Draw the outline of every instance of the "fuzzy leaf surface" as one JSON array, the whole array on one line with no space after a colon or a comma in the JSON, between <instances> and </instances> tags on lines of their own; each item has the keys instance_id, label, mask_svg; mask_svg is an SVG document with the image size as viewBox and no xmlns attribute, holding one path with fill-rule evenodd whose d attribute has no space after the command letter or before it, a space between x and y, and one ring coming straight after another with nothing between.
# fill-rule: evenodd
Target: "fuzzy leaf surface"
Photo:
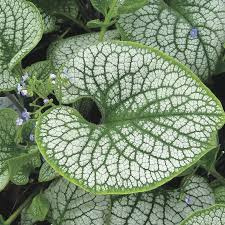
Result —
<instances>
[{"instance_id":1,"label":"fuzzy leaf surface","mask_svg":"<svg viewBox=\"0 0 225 225\"><path fill-rule=\"evenodd\" d=\"M208 207L215 203L213 192L209 185L207 181L201 177L193 176L184 187L183 189L171 190L165 190L165 188L160 188L156 190L149 192L135 194L122 196L116 196L112 197L112 212L111 214L110 225L154 225L158 224L165 225L179 225L181 221L193 212L197 210L203 209Z\"/></svg>"},{"instance_id":2,"label":"fuzzy leaf surface","mask_svg":"<svg viewBox=\"0 0 225 225\"><path fill-rule=\"evenodd\" d=\"M13 68L37 45L41 38L43 33L43 25L42 18L37 8L31 3L25 0L0 0L0 60L0 91L6 91L14 89L20 78L18 72Z\"/></svg>"},{"instance_id":3,"label":"fuzzy leaf surface","mask_svg":"<svg viewBox=\"0 0 225 225\"><path fill-rule=\"evenodd\" d=\"M72 103L83 97L90 97L94 99L102 113L102 123L98 125L88 122L75 109L64 106L55 107L47 111L39 118L36 130L36 139L39 149L46 160L55 170L75 184L95 193L127 193L144 191L156 188L179 174L196 162L212 148L215 133L224 123L224 112L220 103L215 97L188 68L161 52L138 44L121 42L103 43L79 51L74 57L66 63L61 77L68 78L68 82L62 89L62 103L67 104Z\"/></svg>"},{"instance_id":4,"label":"fuzzy leaf surface","mask_svg":"<svg viewBox=\"0 0 225 225\"><path fill-rule=\"evenodd\" d=\"M156 0L150 0L148 5L131 14L126 14L121 16L118 22L119 29L125 38L130 40L139 42L159 49L176 58L185 64L205 82L211 74L212 75L215 70L217 62L221 55L222 51L222 46L225 41L225 21L224 17L225 9L225 3L221 0L172 0L168 1Z\"/></svg>"}]
</instances>

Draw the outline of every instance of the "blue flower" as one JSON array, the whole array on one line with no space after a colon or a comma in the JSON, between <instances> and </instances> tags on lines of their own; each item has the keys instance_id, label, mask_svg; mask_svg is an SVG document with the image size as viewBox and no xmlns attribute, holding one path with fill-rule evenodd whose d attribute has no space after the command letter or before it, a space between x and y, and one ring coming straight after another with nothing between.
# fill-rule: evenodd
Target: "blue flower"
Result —
<instances>
[{"instance_id":1,"label":"blue flower","mask_svg":"<svg viewBox=\"0 0 225 225\"><path fill-rule=\"evenodd\" d=\"M190 36L193 38L197 38L198 36L198 29L196 28L192 28L190 32Z\"/></svg>"},{"instance_id":2,"label":"blue flower","mask_svg":"<svg viewBox=\"0 0 225 225\"><path fill-rule=\"evenodd\" d=\"M22 80L23 84L29 77L29 74L27 73L26 73L22 76Z\"/></svg>"},{"instance_id":3,"label":"blue flower","mask_svg":"<svg viewBox=\"0 0 225 225\"><path fill-rule=\"evenodd\" d=\"M28 110L26 108L21 114L22 119L26 121L29 120L30 117L30 113L26 111Z\"/></svg>"},{"instance_id":4,"label":"blue flower","mask_svg":"<svg viewBox=\"0 0 225 225\"><path fill-rule=\"evenodd\" d=\"M53 80L55 80L56 79L56 75L52 73L50 75L50 79Z\"/></svg>"},{"instance_id":5,"label":"blue flower","mask_svg":"<svg viewBox=\"0 0 225 225\"><path fill-rule=\"evenodd\" d=\"M17 91L19 95L21 91L22 91L23 87L21 84L20 84L17 85Z\"/></svg>"},{"instance_id":6,"label":"blue flower","mask_svg":"<svg viewBox=\"0 0 225 225\"><path fill-rule=\"evenodd\" d=\"M28 91L25 89L20 92L22 96L27 96L28 95Z\"/></svg>"},{"instance_id":7,"label":"blue flower","mask_svg":"<svg viewBox=\"0 0 225 225\"><path fill-rule=\"evenodd\" d=\"M43 100L43 103L46 104L49 102L49 99L47 98Z\"/></svg>"},{"instance_id":8,"label":"blue flower","mask_svg":"<svg viewBox=\"0 0 225 225\"><path fill-rule=\"evenodd\" d=\"M34 142L35 140L35 138L33 134L30 134L29 138L31 142Z\"/></svg>"},{"instance_id":9,"label":"blue flower","mask_svg":"<svg viewBox=\"0 0 225 225\"><path fill-rule=\"evenodd\" d=\"M19 118L16 119L16 124L17 126L21 126L23 123L23 119Z\"/></svg>"}]
</instances>

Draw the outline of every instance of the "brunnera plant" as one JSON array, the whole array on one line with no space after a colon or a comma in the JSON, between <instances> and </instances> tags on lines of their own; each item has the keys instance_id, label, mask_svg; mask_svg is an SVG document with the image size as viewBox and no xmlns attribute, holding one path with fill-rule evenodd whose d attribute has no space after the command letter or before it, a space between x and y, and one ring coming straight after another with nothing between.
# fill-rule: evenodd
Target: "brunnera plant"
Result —
<instances>
[{"instance_id":1,"label":"brunnera plant","mask_svg":"<svg viewBox=\"0 0 225 225\"><path fill-rule=\"evenodd\" d=\"M10 197L14 188L18 189L22 199L12 196L17 208L10 216L0 205L0 225L16 224L31 225L37 223L59 225L91 224L102 225L164 224L168 225L209 223L214 224L224 224L224 176L220 174L224 159L218 132L225 124L225 114L221 103L210 89L214 89L213 76L223 64L223 45L225 41L225 3L221 0L169 0L165 1L139 0L93 0L89 1L69 0L65 1L39 0L0 0L0 155L0 201L5 192ZM210 180L207 174L211 174Z\"/></svg>"}]
</instances>

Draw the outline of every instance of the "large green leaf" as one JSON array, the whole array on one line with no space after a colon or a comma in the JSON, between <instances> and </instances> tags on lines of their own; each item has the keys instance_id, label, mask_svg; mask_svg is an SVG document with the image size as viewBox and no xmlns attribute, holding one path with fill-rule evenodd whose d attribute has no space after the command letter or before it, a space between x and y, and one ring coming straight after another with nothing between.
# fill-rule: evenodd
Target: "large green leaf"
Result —
<instances>
[{"instance_id":1,"label":"large green leaf","mask_svg":"<svg viewBox=\"0 0 225 225\"><path fill-rule=\"evenodd\" d=\"M51 45L48 50L48 59L52 61L53 65L56 69L60 69L64 63L66 63L69 59L73 58L76 53L80 50L92 45L99 43L99 34L98 32L96 33L90 33L82 35L79 35L71 37L57 41L52 44ZM108 40L118 39L119 35L117 31L113 30L114 31L110 31L106 32L105 39Z\"/></svg>"},{"instance_id":2,"label":"large green leaf","mask_svg":"<svg viewBox=\"0 0 225 225\"><path fill-rule=\"evenodd\" d=\"M181 223L180 225L224 225L225 217L225 205L220 204L222 205L217 204L219 205L215 205L207 209L202 210L195 212Z\"/></svg>"},{"instance_id":3,"label":"large green leaf","mask_svg":"<svg viewBox=\"0 0 225 225\"><path fill-rule=\"evenodd\" d=\"M0 91L11 90L15 88L19 80L19 75L17 71L13 68L18 64L19 64L23 57L27 55L37 44L40 40L42 36L43 32L43 24L41 16L37 8L31 3L25 0L0 0L0 52Z\"/></svg>"},{"instance_id":4,"label":"large green leaf","mask_svg":"<svg viewBox=\"0 0 225 225\"><path fill-rule=\"evenodd\" d=\"M225 10L225 3L221 0L169 0L165 1L161 0L149 0L149 4L141 9L132 14L126 14L121 16L118 22L118 25L125 38L139 42L147 45L152 46L164 51L190 67L204 82L215 70L216 65L222 51L222 45L225 41L225 22L224 18Z\"/></svg>"},{"instance_id":5,"label":"large green leaf","mask_svg":"<svg viewBox=\"0 0 225 225\"><path fill-rule=\"evenodd\" d=\"M185 187L181 191L180 189L167 191L166 192L165 188L160 188L156 190L149 192L142 193L123 196L116 196L112 198L112 211L110 221L110 225L155 225L179 225L182 220L184 219L194 211L206 208L210 206L215 203L213 193L206 180L200 177L195 176L190 179Z\"/></svg>"},{"instance_id":6,"label":"large green leaf","mask_svg":"<svg viewBox=\"0 0 225 225\"><path fill-rule=\"evenodd\" d=\"M62 89L62 101L66 104L74 102L78 99L89 96L96 101L102 114L101 124L97 125L87 121L73 108L62 106L54 107L43 114L38 120L36 132L36 141L43 156L54 169L72 182L90 191L98 193L123 193L138 192L156 188L179 174L196 162L214 146L215 133L224 123L225 118L222 106L213 94L199 80L188 68L161 52L138 44L122 42L102 43L92 46L80 51L64 65L62 76L67 77L68 81Z\"/></svg>"}]
</instances>

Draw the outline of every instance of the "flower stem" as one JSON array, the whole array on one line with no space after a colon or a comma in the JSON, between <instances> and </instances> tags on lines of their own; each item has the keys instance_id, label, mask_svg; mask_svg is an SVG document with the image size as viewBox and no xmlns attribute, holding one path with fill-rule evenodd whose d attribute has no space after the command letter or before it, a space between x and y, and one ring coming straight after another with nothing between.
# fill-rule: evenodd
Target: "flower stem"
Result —
<instances>
[{"instance_id":1,"label":"flower stem","mask_svg":"<svg viewBox=\"0 0 225 225\"><path fill-rule=\"evenodd\" d=\"M113 0L113 1L109 10L109 11L106 16L102 27L100 33L99 37L99 41L101 41L101 43L104 39L105 34L110 23L113 17L113 14L118 0Z\"/></svg>"}]
</instances>

